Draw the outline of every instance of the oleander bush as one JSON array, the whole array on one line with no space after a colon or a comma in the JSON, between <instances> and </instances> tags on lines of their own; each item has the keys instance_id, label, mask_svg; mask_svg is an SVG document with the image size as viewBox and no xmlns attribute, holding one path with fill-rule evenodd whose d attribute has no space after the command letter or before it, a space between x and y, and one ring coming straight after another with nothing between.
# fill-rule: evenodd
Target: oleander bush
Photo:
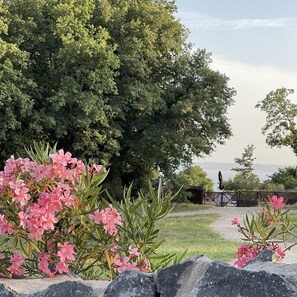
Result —
<instances>
[{"instance_id":1,"label":"oleander bush","mask_svg":"<svg viewBox=\"0 0 297 297\"><path fill-rule=\"evenodd\" d=\"M47 276L51 277L57 274L72 272L86 279L111 278L127 269L146 271L150 271L150 257L156 256L156 248L160 243L154 242L158 231L155 227L155 222L169 212L171 197L161 197L160 190L156 197L152 187L149 196L153 199L149 205L146 195L141 194L142 199L134 201L126 198L124 206L108 204L102 197L103 190L101 185L108 173L102 165L94 164L87 164L73 157L69 152L34 143L33 147L27 150L29 158L15 158L11 156L6 162L4 168L0 173L0 275L7 278L16 277ZM173 259L172 255L160 256L160 259ZM160 265L168 263L164 260L159 261ZM137 209L137 221L135 221L135 213ZM136 222L140 224L137 230ZM144 208L148 215L144 215Z\"/></svg>"}]
</instances>

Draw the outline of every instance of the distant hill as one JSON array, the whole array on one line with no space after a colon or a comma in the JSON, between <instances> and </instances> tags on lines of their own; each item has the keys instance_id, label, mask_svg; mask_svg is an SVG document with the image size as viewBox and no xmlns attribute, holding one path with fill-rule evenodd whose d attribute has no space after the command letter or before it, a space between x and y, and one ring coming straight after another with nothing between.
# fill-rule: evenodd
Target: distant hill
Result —
<instances>
[{"instance_id":1,"label":"distant hill","mask_svg":"<svg viewBox=\"0 0 297 297\"><path fill-rule=\"evenodd\" d=\"M226 180L230 178L233 178L236 173L230 169L237 167L238 167L238 164L232 163L225 163L203 162L196 162L194 165L200 166L207 174L210 179L212 179L213 183L214 183L215 189L217 189L218 183L218 172L220 171L222 172L223 180ZM287 165L280 165L258 164L254 164L254 168L255 174L259 177L261 181L268 179L268 176L273 174L274 172L278 171L279 168L284 168L289 166Z\"/></svg>"}]
</instances>

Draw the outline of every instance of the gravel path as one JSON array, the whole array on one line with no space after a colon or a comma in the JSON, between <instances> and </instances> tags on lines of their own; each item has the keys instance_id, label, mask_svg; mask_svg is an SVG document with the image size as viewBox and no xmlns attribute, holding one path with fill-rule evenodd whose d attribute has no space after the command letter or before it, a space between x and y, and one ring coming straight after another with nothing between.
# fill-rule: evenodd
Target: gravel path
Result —
<instances>
[{"instance_id":1,"label":"gravel path","mask_svg":"<svg viewBox=\"0 0 297 297\"><path fill-rule=\"evenodd\" d=\"M225 207L214 207L198 211L174 213L170 214L170 216L175 217L186 216L190 215L203 214L216 213L220 215L220 218L214 222L211 226L215 232L219 233L223 237L230 240L239 242L239 244L242 243L241 238L242 237L235 226L231 224L233 218L237 217L241 223L246 214L250 214L254 213L260 209L259 207L241 207L227 206ZM289 263L287 264L297 263L297 245L290 250L286 252L286 256L282 263Z\"/></svg>"}]
</instances>

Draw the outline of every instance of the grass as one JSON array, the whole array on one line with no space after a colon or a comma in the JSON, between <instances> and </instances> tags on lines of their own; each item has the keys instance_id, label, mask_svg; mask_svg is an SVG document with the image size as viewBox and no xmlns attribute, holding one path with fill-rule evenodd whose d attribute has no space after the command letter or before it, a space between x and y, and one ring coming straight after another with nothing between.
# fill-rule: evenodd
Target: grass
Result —
<instances>
[{"instance_id":1,"label":"grass","mask_svg":"<svg viewBox=\"0 0 297 297\"><path fill-rule=\"evenodd\" d=\"M171 217L166 218L160 222L158 226L160 230L160 239L165 239L165 241L158 250L159 252L168 253L176 253L179 257L187 248L186 258L191 258L203 254L212 260L215 260L227 262L235 258L237 248L240 244L240 242L235 242L226 240L212 230L210 224L220 217L218 214L208 214L206 215L199 215L175 218Z\"/></svg>"},{"instance_id":2,"label":"grass","mask_svg":"<svg viewBox=\"0 0 297 297\"><path fill-rule=\"evenodd\" d=\"M178 203L174 204L174 207L172 211L173 213L180 212L186 212L195 211L199 210L208 209L212 207L211 205L201 204L183 203Z\"/></svg>"}]
</instances>

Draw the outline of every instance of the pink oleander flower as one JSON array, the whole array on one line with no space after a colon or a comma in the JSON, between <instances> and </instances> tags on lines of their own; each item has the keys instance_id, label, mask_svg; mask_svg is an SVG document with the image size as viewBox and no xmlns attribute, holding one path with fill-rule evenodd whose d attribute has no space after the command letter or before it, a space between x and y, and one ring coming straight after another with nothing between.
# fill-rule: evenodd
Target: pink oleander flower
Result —
<instances>
[{"instance_id":1,"label":"pink oleander flower","mask_svg":"<svg viewBox=\"0 0 297 297\"><path fill-rule=\"evenodd\" d=\"M18 214L20 221L20 226L25 230L26 230L28 222L29 222L28 219L28 215L22 211L18 213Z\"/></svg>"},{"instance_id":2,"label":"pink oleander flower","mask_svg":"<svg viewBox=\"0 0 297 297\"><path fill-rule=\"evenodd\" d=\"M12 200L19 204L23 206L27 204L31 197L29 193L28 195L29 190L28 186L27 188L23 180L19 180L15 183L14 181L10 181L9 184L10 187L13 191Z\"/></svg>"},{"instance_id":3,"label":"pink oleander flower","mask_svg":"<svg viewBox=\"0 0 297 297\"><path fill-rule=\"evenodd\" d=\"M282 260L286 255L284 251L283 253L283 251L279 245L280 244L276 244L272 243L274 244L268 246L267 248L266 246L266 249L273 250L279 255Z\"/></svg>"},{"instance_id":4,"label":"pink oleander flower","mask_svg":"<svg viewBox=\"0 0 297 297\"><path fill-rule=\"evenodd\" d=\"M30 234L29 232L28 237L31 239L39 240L37 241L41 240L41 238L44 232L44 229L42 227L38 227L34 225L31 225L28 229L30 230Z\"/></svg>"},{"instance_id":5,"label":"pink oleander flower","mask_svg":"<svg viewBox=\"0 0 297 297\"><path fill-rule=\"evenodd\" d=\"M276 250L276 251L281 258L283 259L286 255L284 251L283 251L279 245L277 245Z\"/></svg>"},{"instance_id":6,"label":"pink oleander flower","mask_svg":"<svg viewBox=\"0 0 297 297\"><path fill-rule=\"evenodd\" d=\"M119 247L116 245L112 245L109 250L114 253L118 251Z\"/></svg>"},{"instance_id":7,"label":"pink oleander flower","mask_svg":"<svg viewBox=\"0 0 297 297\"><path fill-rule=\"evenodd\" d=\"M11 235L12 233L13 235L14 230L12 226L4 216L5 215L0 215L0 234L3 234L7 233Z\"/></svg>"},{"instance_id":8,"label":"pink oleander flower","mask_svg":"<svg viewBox=\"0 0 297 297\"><path fill-rule=\"evenodd\" d=\"M89 218L95 222L97 224L103 224L103 227L107 234L113 235L113 236L117 234L117 225L121 225L121 217L117 211L111 206L100 211L96 210L93 215L89 215Z\"/></svg>"},{"instance_id":9,"label":"pink oleander flower","mask_svg":"<svg viewBox=\"0 0 297 297\"><path fill-rule=\"evenodd\" d=\"M133 263L127 263L127 269L125 270L131 270L137 271L141 270L137 267L137 263L135 262L131 262Z\"/></svg>"},{"instance_id":10,"label":"pink oleander flower","mask_svg":"<svg viewBox=\"0 0 297 297\"><path fill-rule=\"evenodd\" d=\"M58 219L56 218L54 213L49 212L47 213L46 213L41 216L41 220L43 224L43 229L46 230L54 230L54 223L55 225L58 221Z\"/></svg>"},{"instance_id":11,"label":"pink oleander flower","mask_svg":"<svg viewBox=\"0 0 297 297\"><path fill-rule=\"evenodd\" d=\"M258 255L260 251L255 247L253 247L249 245L243 245L239 247L237 253L237 258L235 262L233 263L236 265L240 268L241 268L246 265L245 264Z\"/></svg>"},{"instance_id":12,"label":"pink oleander flower","mask_svg":"<svg viewBox=\"0 0 297 297\"><path fill-rule=\"evenodd\" d=\"M75 257L74 246L68 243L69 242L64 242L64 244L58 243L58 247L60 247L60 251L56 254L60 257L61 262L64 262L68 260L73 261L75 260Z\"/></svg>"},{"instance_id":13,"label":"pink oleander flower","mask_svg":"<svg viewBox=\"0 0 297 297\"><path fill-rule=\"evenodd\" d=\"M239 225L239 221L237 217L234 217L232 220L232 225Z\"/></svg>"},{"instance_id":14,"label":"pink oleander flower","mask_svg":"<svg viewBox=\"0 0 297 297\"><path fill-rule=\"evenodd\" d=\"M102 220L102 213L98 210L96 210L93 215L89 215L89 218L97 224L100 224Z\"/></svg>"},{"instance_id":15,"label":"pink oleander flower","mask_svg":"<svg viewBox=\"0 0 297 297\"><path fill-rule=\"evenodd\" d=\"M263 215L265 219L265 222L268 223L272 222L273 220L266 209L262 209L262 212L261 212Z\"/></svg>"},{"instance_id":16,"label":"pink oleander flower","mask_svg":"<svg viewBox=\"0 0 297 297\"><path fill-rule=\"evenodd\" d=\"M273 196L270 198L269 196L270 205L273 209L278 210L284 206L285 206L284 202L283 201L283 197L281 197L277 198L277 196Z\"/></svg>"},{"instance_id":17,"label":"pink oleander flower","mask_svg":"<svg viewBox=\"0 0 297 297\"><path fill-rule=\"evenodd\" d=\"M22 266L25 259L25 257L24 256L20 256L16 251L10 258L10 262L13 264L6 269L13 275L21 276L22 275L25 273L25 270L20 268Z\"/></svg>"},{"instance_id":18,"label":"pink oleander flower","mask_svg":"<svg viewBox=\"0 0 297 297\"><path fill-rule=\"evenodd\" d=\"M120 257L118 254L114 257L113 262L113 264L117 265L116 271L120 273L124 272L126 270L136 270L138 271L139 269L136 262L130 262L131 259L129 257L125 256L121 262Z\"/></svg>"},{"instance_id":19,"label":"pink oleander flower","mask_svg":"<svg viewBox=\"0 0 297 297\"><path fill-rule=\"evenodd\" d=\"M118 265L119 267L117 269L118 272L121 273L128 269L129 265L130 258L128 257L124 257L121 263L120 261Z\"/></svg>"},{"instance_id":20,"label":"pink oleander flower","mask_svg":"<svg viewBox=\"0 0 297 297\"><path fill-rule=\"evenodd\" d=\"M53 161L55 163L61 164L63 166L67 166L68 163L72 163L73 159L71 153L67 152L65 154L63 149L60 149L57 153L48 155L50 156L50 157Z\"/></svg>"},{"instance_id":21,"label":"pink oleander flower","mask_svg":"<svg viewBox=\"0 0 297 297\"><path fill-rule=\"evenodd\" d=\"M149 260L147 258L143 258L141 262L140 263L140 270L143 272L148 272L150 265Z\"/></svg>"},{"instance_id":22,"label":"pink oleander flower","mask_svg":"<svg viewBox=\"0 0 297 297\"><path fill-rule=\"evenodd\" d=\"M40 270L46 275L50 277L52 277L56 274L55 273L50 271L49 267L49 263L50 255L48 254L43 254L45 255L40 254L38 257L38 269Z\"/></svg>"},{"instance_id":23,"label":"pink oleander flower","mask_svg":"<svg viewBox=\"0 0 297 297\"><path fill-rule=\"evenodd\" d=\"M69 265L64 262L61 261L57 263L55 267L55 270L61 274L65 273L69 271Z\"/></svg>"},{"instance_id":24,"label":"pink oleander flower","mask_svg":"<svg viewBox=\"0 0 297 297\"><path fill-rule=\"evenodd\" d=\"M92 173L99 173L102 169L105 173L106 171L106 170L102 165L92 164L94 165L90 166L89 171Z\"/></svg>"},{"instance_id":25,"label":"pink oleander flower","mask_svg":"<svg viewBox=\"0 0 297 297\"><path fill-rule=\"evenodd\" d=\"M113 259L112 263L118 266L120 266L122 262L121 261L120 255L118 254L116 254Z\"/></svg>"},{"instance_id":26,"label":"pink oleander flower","mask_svg":"<svg viewBox=\"0 0 297 297\"><path fill-rule=\"evenodd\" d=\"M130 245L129 248L129 254L134 256L137 257L141 256L141 254L142 253L138 252L138 248L132 248Z\"/></svg>"}]
</instances>

